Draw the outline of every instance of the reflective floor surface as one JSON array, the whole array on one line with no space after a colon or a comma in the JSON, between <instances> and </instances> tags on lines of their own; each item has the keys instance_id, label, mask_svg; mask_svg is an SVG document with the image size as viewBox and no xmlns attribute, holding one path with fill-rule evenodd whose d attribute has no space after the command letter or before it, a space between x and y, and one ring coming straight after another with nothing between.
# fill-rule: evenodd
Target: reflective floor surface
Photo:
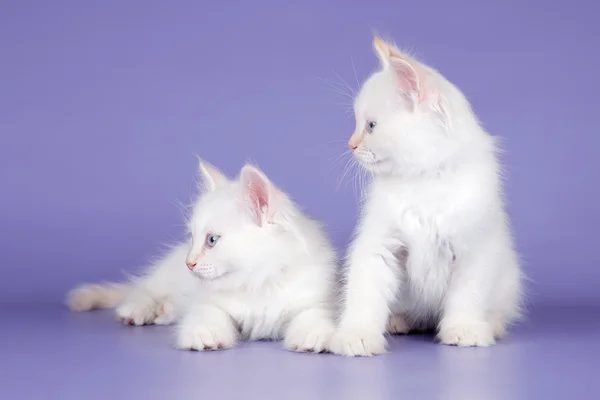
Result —
<instances>
[{"instance_id":1,"label":"reflective floor surface","mask_svg":"<svg viewBox=\"0 0 600 400\"><path fill-rule=\"evenodd\" d=\"M371 358L353 359L329 355L294 354L283 350L278 342L243 343L235 349L208 353L178 351L172 348L172 331L165 327L125 327L114 322L111 312L71 313L59 307L13 306L0 306L0 399L87 399L303 399L398 399L491 400L600 398L600 307L546 307L531 311L527 321L516 327L511 335L494 347L470 349L448 347L436 344L429 335L413 335L391 338L391 354Z\"/></svg>"}]
</instances>

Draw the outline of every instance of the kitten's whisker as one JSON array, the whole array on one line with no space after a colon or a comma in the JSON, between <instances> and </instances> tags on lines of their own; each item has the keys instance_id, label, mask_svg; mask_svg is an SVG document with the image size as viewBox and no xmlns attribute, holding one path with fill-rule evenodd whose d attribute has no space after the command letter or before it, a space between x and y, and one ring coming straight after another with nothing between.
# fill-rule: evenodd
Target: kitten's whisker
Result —
<instances>
[{"instance_id":1,"label":"kitten's whisker","mask_svg":"<svg viewBox=\"0 0 600 400\"><path fill-rule=\"evenodd\" d=\"M336 71L332 69L332 70L337 77L342 81L351 92L354 95L356 95L356 91L353 89L351 87Z\"/></svg>"},{"instance_id":2,"label":"kitten's whisker","mask_svg":"<svg viewBox=\"0 0 600 400\"><path fill-rule=\"evenodd\" d=\"M329 89L333 91L333 92L346 97L352 100L354 100L353 92L351 91L350 93L346 92L345 93L346 87L342 85L336 85L326 80L322 79L320 80L331 88Z\"/></svg>"},{"instance_id":3,"label":"kitten's whisker","mask_svg":"<svg viewBox=\"0 0 600 400\"><path fill-rule=\"evenodd\" d=\"M179 210L183 219L186 221L190 220L191 214L191 210L189 204L188 206L184 205L181 201L177 200L175 200L171 202L171 203L176 206Z\"/></svg>"},{"instance_id":4,"label":"kitten's whisker","mask_svg":"<svg viewBox=\"0 0 600 400\"><path fill-rule=\"evenodd\" d=\"M343 152L337 156L331 158L328 160L332 161L332 158L334 163L336 162L345 156L349 154L349 151L344 151L346 152Z\"/></svg>"},{"instance_id":5,"label":"kitten's whisker","mask_svg":"<svg viewBox=\"0 0 600 400\"><path fill-rule=\"evenodd\" d=\"M356 162L356 166L357 172L356 170L357 180L357 189L356 194L358 202L362 201L363 195L362 197L363 189L363 168L357 163Z\"/></svg>"},{"instance_id":6,"label":"kitten's whisker","mask_svg":"<svg viewBox=\"0 0 600 400\"><path fill-rule=\"evenodd\" d=\"M344 96L339 98L342 99L348 99L352 100L354 99L353 96L347 93L339 91L334 89L330 89L332 92L340 96Z\"/></svg>"},{"instance_id":7,"label":"kitten's whisker","mask_svg":"<svg viewBox=\"0 0 600 400\"><path fill-rule=\"evenodd\" d=\"M348 102L343 105L347 106L351 106L352 105L353 97L344 93L333 91L336 95L338 100L344 101Z\"/></svg>"},{"instance_id":8,"label":"kitten's whisker","mask_svg":"<svg viewBox=\"0 0 600 400\"><path fill-rule=\"evenodd\" d=\"M352 99L353 99L352 93L347 92L345 87L341 86L330 86L329 89L330 90L335 93L348 97Z\"/></svg>"},{"instance_id":9,"label":"kitten's whisker","mask_svg":"<svg viewBox=\"0 0 600 400\"><path fill-rule=\"evenodd\" d=\"M348 159L350 160L347 160L342 174L338 180L337 187L336 185L336 190L340 190L339 189L341 185L344 181L348 173L351 168L352 164L352 159Z\"/></svg>"},{"instance_id":10,"label":"kitten's whisker","mask_svg":"<svg viewBox=\"0 0 600 400\"><path fill-rule=\"evenodd\" d=\"M328 173L332 171L344 158L349 152L347 151L343 153L342 153L335 158L335 160L333 160L332 165L328 171Z\"/></svg>"},{"instance_id":11,"label":"kitten's whisker","mask_svg":"<svg viewBox=\"0 0 600 400\"><path fill-rule=\"evenodd\" d=\"M359 195L360 191L360 171L358 171L356 162L353 162L354 177L353 180L353 191L355 198ZM357 199L360 200L360 197Z\"/></svg>"},{"instance_id":12,"label":"kitten's whisker","mask_svg":"<svg viewBox=\"0 0 600 400\"><path fill-rule=\"evenodd\" d=\"M351 51L350 53L351 63L353 70L357 85L357 88L361 87L358 79L356 70L352 55Z\"/></svg>"},{"instance_id":13,"label":"kitten's whisker","mask_svg":"<svg viewBox=\"0 0 600 400\"><path fill-rule=\"evenodd\" d=\"M348 85L345 82L343 83L327 80L322 80L326 83L332 87L339 89L344 91L348 89L350 94L354 94L355 93L353 89ZM337 74L334 70L333 72L337 75Z\"/></svg>"}]
</instances>

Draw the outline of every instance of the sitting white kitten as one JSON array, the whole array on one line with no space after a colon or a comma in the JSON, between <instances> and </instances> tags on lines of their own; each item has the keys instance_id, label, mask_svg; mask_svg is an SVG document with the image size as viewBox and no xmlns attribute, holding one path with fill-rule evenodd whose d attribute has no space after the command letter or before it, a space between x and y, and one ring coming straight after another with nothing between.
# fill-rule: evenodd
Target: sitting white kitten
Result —
<instances>
[{"instance_id":1,"label":"sitting white kitten","mask_svg":"<svg viewBox=\"0 0 600 400\"><path fill-rule=\"evenodd\" d=\"M177 346L183 349L210 350L231 348L239 338L251 340L284 338L286 348L297 351L323 351L333 331L332 310L332 296L336 262L332 246L318 223L305 216L282 191L278 190L261 171L250 165L244 166L237 180L231 181L208 163L201 163L201 173L205 189L195 205L189 225L192 240L175 248L143 277L131 285L122 284L86 285L77 288L69 294L68 303L74 311L114 306L124 299L117 309L117 316L127 324L138 325L151 323L166 324L179 320Z\"/></svg>"},{"instance_id":2,"label":"sitting white kitten","mask_svg":"<svg viewBox=\"0 0 600 400\"><path fill-rule=\"evenodd\" d=\"M347 144L360 164L373 174L354 241L348 252L343 311L338 328L330 344L330 350L337 354L367 356L385 352L384 332L403 333L413 330L437 328L439 340L444 344L463 346L489 346L505 333L506 326L519 316L521 301L521 273L503 204L500 172L494 139L482 129L463 94L435 70L402 53L394 46L375 37L374 45L383 67L364 83L355 101L356 129Z\"/></svg>"}]
</instances>

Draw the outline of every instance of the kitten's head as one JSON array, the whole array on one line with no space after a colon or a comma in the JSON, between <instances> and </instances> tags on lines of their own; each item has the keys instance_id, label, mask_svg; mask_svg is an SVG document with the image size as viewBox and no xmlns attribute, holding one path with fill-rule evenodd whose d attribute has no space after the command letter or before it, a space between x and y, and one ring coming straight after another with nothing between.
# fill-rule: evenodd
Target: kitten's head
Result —
<instances>
[{"instance_id":1,"label":"kitten's head","mask_svg":"<svg viewBox=\"0 0 600 400\"><path fill-rule=\"evenodd\" d=\"M231 180L210 164L200 161L200 176L202 183L202 193L195 204L188 226L192 241L186 263L193 274L206 281L219 282L225 281L243 283L248 276L260 277L261 273L268 274L268 269L274 259L284 260L289 254L289 241L295 240L287 227L287 222L294 214L296 209L286 195L272 184L265 174L252 165L244 165L237 180Z\"/></svg>"},{"instance_id":2,"label":"kitten's head","mask_svg":"<svg viewBox=\"0 0 600 400\"><path fill-rule=\"evenodd\" d=\"M460 146L460 140L452 131L451 112L456 111L470 113L469 107L461 93L437 72L398 50L395 46L375 37L374 47L381 63L381 69L370 76L359 91L354 103L356 127L348 143L349 148L363 167L375 173L419 173L442 165L453 156Z\"/></svg>"}]
</instances>

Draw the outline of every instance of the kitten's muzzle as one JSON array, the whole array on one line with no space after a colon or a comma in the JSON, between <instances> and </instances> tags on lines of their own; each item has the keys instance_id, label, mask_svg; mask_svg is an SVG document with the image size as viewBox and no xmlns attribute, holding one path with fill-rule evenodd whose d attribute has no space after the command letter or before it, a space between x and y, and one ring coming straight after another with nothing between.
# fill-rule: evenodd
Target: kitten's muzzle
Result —
<instances>
[{"instance_id":1,"label":"kitten's muzzle","mask_svg":"<svg viewBox=\"0 0 600 400\"><path fill-rule=\"evenodd\" d=\"M196 261L193 261L187 260L186 263L187 266L190 271L193 271L197 264Z\"/></svg>"},{"instance_id":2,"label":"kitten's muzzle","mask_svg":"<svg viewBox=\"0 0 600 400\"><path fill-rule=\"evenodd\" d=\"M360 144L362 140L362 135L358 133L354 132L351 136L348 142L348 146L351 151L353 151L357 149Z\"/></svg>"},{"instance_id":3,"label":"kitten's muzzle","mask_svg":"<svg viewBox=\"0 0 600 400\"><path fill-rule=\"evenodd\" d=\"M204 263L202 263L195 267L193 271L195 275L201 279L206 280L212 280L217 278L222 275L213 265Z\"/></svg>"},{"instance_id":4,"label":"kitten's muzzle","mask_svg":"<svg viewBox=\"0 0 600 400\"><path fill-rule=\"evenodd\" d=\"M193 271L196 266L198 261L202 256L204 252L204 248L199 252L192 249L188 254L186 258L186 264L189 270Z\"/></svg>"}]
</instances>

